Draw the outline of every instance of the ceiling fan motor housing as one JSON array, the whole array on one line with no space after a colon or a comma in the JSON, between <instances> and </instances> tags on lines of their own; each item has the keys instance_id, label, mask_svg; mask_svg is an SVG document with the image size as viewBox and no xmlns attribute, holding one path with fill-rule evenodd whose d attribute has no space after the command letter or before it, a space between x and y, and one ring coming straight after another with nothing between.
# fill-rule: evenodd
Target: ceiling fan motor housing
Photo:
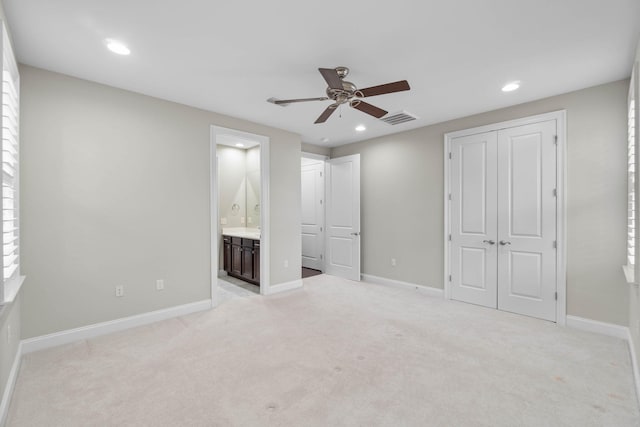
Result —
<instances>
[{"instance_id":1,"label":"ceiling fan motor housing","mask_svg":"<svg viewBox=\"0 0 640 427\"><path fill-rule=\"evenodd\" d=\"M342 83L343 89L337 89L328 87L326 90L326 93L329 98L339 103L345 103L347 102L356 95L357 87L352 82L344 81L343 79Z\"/></svg>"}]
</instances>

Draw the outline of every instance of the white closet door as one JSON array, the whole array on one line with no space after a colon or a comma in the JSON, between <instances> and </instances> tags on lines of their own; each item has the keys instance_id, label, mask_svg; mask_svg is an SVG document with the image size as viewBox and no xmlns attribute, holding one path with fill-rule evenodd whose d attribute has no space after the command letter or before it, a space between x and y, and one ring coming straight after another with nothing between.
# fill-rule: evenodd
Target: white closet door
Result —
<instances>
[{"instance_id":1,"label":"white closet door","mask_svg":"<svg viewBox=\"0 0 640 427\"><path fill-rule=\"evenodd\" d=\"M323 233L322 229L324 222L324 161L301 166L301 199L302 203L301 216L301 234L302 266L313 269L324 270L322 257L323 249Z\"/></svg>"},{"instance_id":2,"label":"white closet door","mask_svg":"<svg viewBox=\"0 0 640 427\"><path fill-rule=\"evenodd\" d=\"M556 147L555 142L556 120L506 129L498 131L498 246L498 309L554 321L556 320L556 219Z\"/></svg>"},{"instance_id":3,"label":"white closet door","mask_svg":"<svg viewBox=\"0 0 640 427\"><path fill-rule=\"evenodd\" d=\"M495 308L497 304L497 202L496 197L497 163L497 136L495 131L452 139L451 147L451 278L451 295L453 299Z\"/></svg>"},{"instance_id":4,"label":"white closet door","mask_svg":"<svg viewBox=\"0 0 640 427\"><path fill-rule=\"evenodd\" d=\"M326 231L327 239L326 250L327 254L325 266L327 274L333 275L360 282L361 269L360 256L360 155L356 154L328 160L326 219Z\"/></svg>"}]
</instances>

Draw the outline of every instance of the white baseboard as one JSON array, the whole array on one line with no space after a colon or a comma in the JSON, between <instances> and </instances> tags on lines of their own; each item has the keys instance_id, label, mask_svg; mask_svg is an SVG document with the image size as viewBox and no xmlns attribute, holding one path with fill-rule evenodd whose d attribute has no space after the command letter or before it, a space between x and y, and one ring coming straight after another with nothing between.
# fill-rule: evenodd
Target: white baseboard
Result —
<instances>
[{"instance_id":1,"label":"white baseboard","mask_svg":"<svg viewBox=\"0 0 640 427\"><path fill-rule=\"evenodd\" d=\"M22 353L25 354L77 341L96 337L107 334L172 318L210 309L212 305L211 299L201 301L132 316L77 328L41 336L22 340Z\"/></svg>"},{"instance_id":2,"label":"white baseboard","mask_svg":"<svg viewBox=\"0 0 640 427\"><path fill-rule=\"evenodd\" d=\"M271 286L270 287L267 295L271 295L292 290L302 288L303 286L303 282L301 278L296 280Z\"/></svg>"},{"instance_id":3,"label":"white baseboard","mask_svg":"<svg viewBox=\"0 0 640 427\"><path fill-rule=\"evenodd\" d=\"M627 340L629 335L628 328L624 326L613 324L598 321L579 317L570 315L566 315L566 326L573 328L596 333Z\"/></svg>"},{"instance_id":4,"label":"white baseboard","mask_svg":"<svg viewBox=\"0 0 640 427\"><path fill-rule=\"evenodd\" d=\"M19 343L16 353L4 390L0 404L0 426L4 426L7 418L10 404L18 374L21 362L22 350L22 343Z\"/></svg>"},{"instance_id":5,"label":"white baseboard","mask_svg":"<svg viewBox=\"0 0 640 427\"><path fill-rule=\"evenodd\" d=\"M443 298L444 294L444 290L432 287L419 285L412 283L389 279L372 275L366 274L362 274L362 280L370 283L394 287L398 288L409 289L417 291L423 293L427 295Z\"/></svg>"}]
</instances>

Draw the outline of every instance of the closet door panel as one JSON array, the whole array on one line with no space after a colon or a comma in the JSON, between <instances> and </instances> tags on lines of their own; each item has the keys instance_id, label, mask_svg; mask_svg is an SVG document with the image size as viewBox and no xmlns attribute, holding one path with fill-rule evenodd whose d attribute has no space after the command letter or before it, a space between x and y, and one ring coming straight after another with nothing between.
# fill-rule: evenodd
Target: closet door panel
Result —
<instances>
[{"instance_id":1,"label":"closet door panel","mask_svg":"<svg viewBox=\"0 0 640 427\"><path fill-rule=\"evenodd\" d=\"M497 303L496 239L497 233L496 170L496 160L497 133L492 132L452 139L451 147L451 261L451 284L452 298L457 300L495 308Z\"/></svg>"},{"instance_id":2,"label":"closet door panel","mask_svg":"<svg viewBox=\"0 0 640 427\"><path fill-rule=\"evenodd\" d=\"M498 308L504 310L549 320L556 321L556 248L556 199L555 195L556 177L556 121L553 120L506 129L498 131Z\"/></svg>"}]
</instances>

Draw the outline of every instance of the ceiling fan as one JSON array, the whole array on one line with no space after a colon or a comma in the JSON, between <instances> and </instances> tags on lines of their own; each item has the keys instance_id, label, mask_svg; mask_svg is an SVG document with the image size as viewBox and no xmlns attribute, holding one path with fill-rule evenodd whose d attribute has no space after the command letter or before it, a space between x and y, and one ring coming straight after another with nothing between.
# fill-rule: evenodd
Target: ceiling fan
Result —
<instances>
[{"instance_id":1,"label":"ceiling fan","mask_svg":"<svg viewBox=\"0 0 640 427\"><path fill-rule=\"evenodd\" d=\"M341 104L348 104L354 108L377 118L381 118L389 112L361 100L362 98L409 90L410 86L406 80L374 86L362 89L358 89L354 84L343 79L348 75L349 71L347 67L340 66L333 69L327 68L320 68L318 69L328 85L326 91L327 97L322 97L281 100L274 98L270 98L266 101L281 106L286 106L292 103L315 101L323 101L331 99L335 102L328 106L315 122L316 124L325 122Z\"/></svg>"}]
</instances>

